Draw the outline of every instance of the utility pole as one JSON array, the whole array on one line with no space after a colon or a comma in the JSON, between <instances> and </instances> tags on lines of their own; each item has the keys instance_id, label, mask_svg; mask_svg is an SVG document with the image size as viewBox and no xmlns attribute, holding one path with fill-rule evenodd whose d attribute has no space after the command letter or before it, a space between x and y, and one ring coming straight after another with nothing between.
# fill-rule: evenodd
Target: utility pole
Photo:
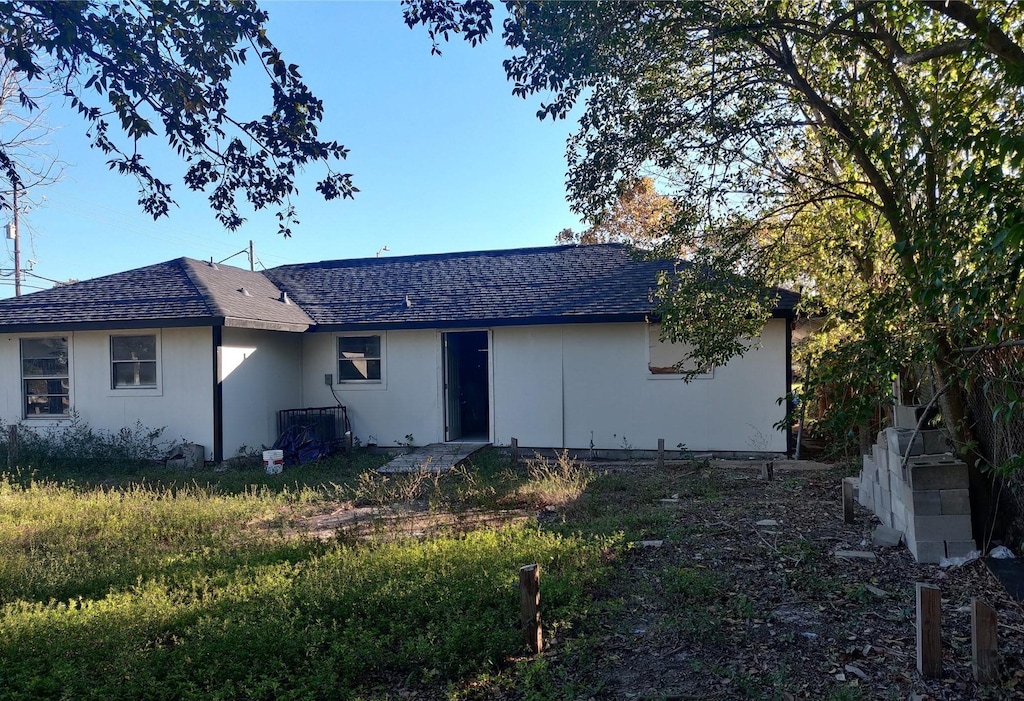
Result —
<instances>
[{"instance_id":1,"label":"utility pole","mask_svg":"<svg viewBox=\"0 0 1024 701\"><path fill-rule=\"evenodd\" d=\"M254 246L253 240L249 240L249 246L248 253L250 264L250 269L253 273L255 271L255 267Z\"/></svg>"},{"instance_id":2,"label":"utility pole","mask_svg":"<svg viewBox=\"0 0 1024 701\"><path fill-rule=\"evenodd\" d=\"M13 194L13 229L12 234L14 242L14 266L15 296L21 296L21 272L19 222L18 193L18 188L15 186Z\"/></svg>"}]
</instances>

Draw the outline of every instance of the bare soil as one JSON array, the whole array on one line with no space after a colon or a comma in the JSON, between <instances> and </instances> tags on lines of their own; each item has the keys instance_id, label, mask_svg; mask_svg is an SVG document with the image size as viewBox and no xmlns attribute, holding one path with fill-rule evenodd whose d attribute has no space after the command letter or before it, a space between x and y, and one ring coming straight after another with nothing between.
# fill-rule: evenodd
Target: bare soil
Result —
<instances>
[{"instance_id":1,"label":"bare soil","mask_svg":"<svg viewBox=\"0 0 1024 701\"><path fill-rule=\"evenodd\" d=\"M621 565L621 577L602 595L623 602L620 609L596 623L587 655L563 652L572 647L571 634L553 642L544 654L557 665L564 659L568 680L588 699L697 699L773 698L788 699L927 699L1024 698L1024 613L980 559L953 569L916 563L906 547L872 548L871 533L880 523L858 504L855 524L842 522L841 471L819 464L777 463L773 481L762 480L760 470L736 462L714 464L706 474L688 473L677 480L679 502L658 502L672 513L661 547L634 547ZM916 669L916 582L939 585L942 595L943 674L937 679L923 679ZM983 688L974 682L971 667L971 598L979 597L995 608L999 617L1000 680ZM689 597L672 592L670 573L680 569L713 572L722 586L717 596ZM616 467L640 483L654 475L654 467ZM869 552L874 558L840 558L836 551Z\"/></svg>"}]
</instances>

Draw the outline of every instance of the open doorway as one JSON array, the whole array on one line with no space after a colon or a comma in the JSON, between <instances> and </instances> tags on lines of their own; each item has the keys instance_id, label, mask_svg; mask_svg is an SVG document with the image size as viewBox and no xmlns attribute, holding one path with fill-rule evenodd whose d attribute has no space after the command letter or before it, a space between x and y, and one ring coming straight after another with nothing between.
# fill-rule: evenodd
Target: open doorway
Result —
<instances>
[{"instance_id":1,"label":"open doorway","mask_svg":"<svg viewBox=\"0 0 1024 701\"><path fill-rule=\"evenodd\" d=\"M443 333L444 376L445 441L476 441L485 442L489 440L489 381L488 358L489 352L487 330Z\"/></svg>"}]
</instances>

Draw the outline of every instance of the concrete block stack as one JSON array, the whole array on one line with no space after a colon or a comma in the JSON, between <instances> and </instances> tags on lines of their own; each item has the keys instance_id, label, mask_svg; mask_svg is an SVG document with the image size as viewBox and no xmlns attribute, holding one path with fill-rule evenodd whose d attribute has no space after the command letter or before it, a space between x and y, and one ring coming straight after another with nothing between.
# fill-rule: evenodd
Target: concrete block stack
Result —
<instances>
[{"instance_id":1,"label":"concrete block stack","mask_svg":"<svg viewBox=\"0 0 1024 701\"><path fill-rule=\"evenodd\" d=\"M858 495L860 503L866 508L871 509L884 525L903 533L903 538L917 561L924 563L939 563L943 558L963 556L976 548L972 535L967 465L947 452L948 447L940 430L915 431L911 428L888 428L879 433L871 455L864 455Z\"/></svg>"}]
</instances>

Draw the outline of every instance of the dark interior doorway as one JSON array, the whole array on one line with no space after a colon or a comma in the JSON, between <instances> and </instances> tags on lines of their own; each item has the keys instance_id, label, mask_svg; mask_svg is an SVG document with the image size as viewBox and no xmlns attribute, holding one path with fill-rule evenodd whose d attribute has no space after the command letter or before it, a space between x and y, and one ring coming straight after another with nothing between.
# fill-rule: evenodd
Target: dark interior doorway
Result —
<instances>
[{"instance_id":1,"label":"dark interior doorway","mask_svg":"<svg viewBox=\"0 0 1024 701\"><path fill-rule=\"evenodd\" d=\"M489 408L488 333L484 331L443 333L444 353L445 441L470 440L485 442L489 439Z\"/></svg>"}]
</instances>

